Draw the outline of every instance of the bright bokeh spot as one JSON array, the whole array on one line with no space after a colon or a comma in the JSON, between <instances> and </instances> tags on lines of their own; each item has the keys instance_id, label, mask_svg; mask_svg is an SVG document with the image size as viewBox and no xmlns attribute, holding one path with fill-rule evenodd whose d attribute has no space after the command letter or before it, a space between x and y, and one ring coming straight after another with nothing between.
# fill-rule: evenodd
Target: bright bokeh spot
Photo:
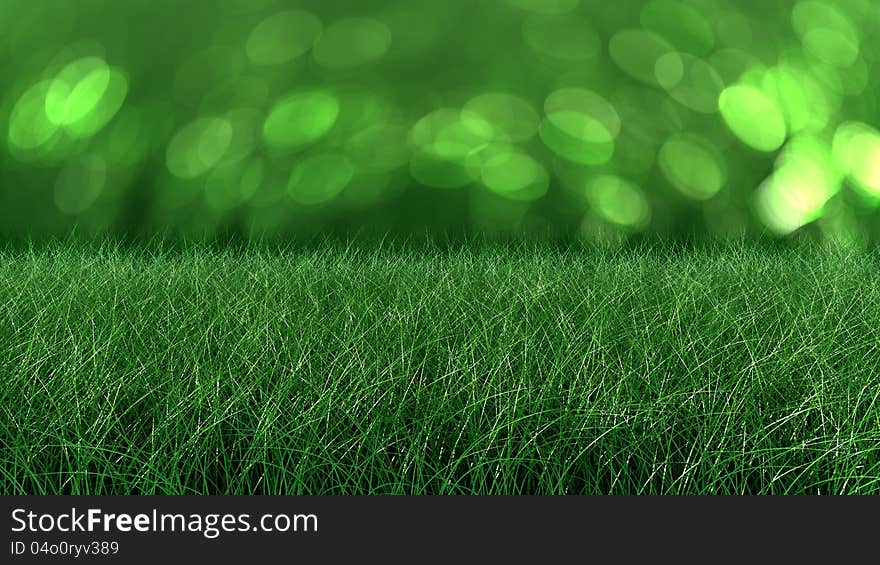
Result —
<instances>
[{"instance_id":1,"label":"bright bokeh spot","mask_svg":"<svg viewBox=\"0 0 880 565\"><path fill-rule=\"evenodd\" d=\"M232 140L233 129L228 120L218 117L202 117L186 125L177 132L169 144L166 153L166 161L169 171L175 176L182 179L191 179L201 176L217 165L229 147Z\"/></svg>"},{"instance_id":2,"label":"bright bokeh spot","mask_svg":"<svg viewBox=\"0 0 880 565\"><path fill-rule=\"evenodd\" d=\"M762 90L772 98L783 114L789 130L793 133L804 131L820 131L826 126L830 118L830 111L827 105L824 93L813 77L789 65L781 64L766 71L760 84Z\"/></svg>"},{"instance_id":3,"label":"bright bokeh spot","mask_svg":"<svg viewBox=\"0 0 880 565\"><path fill-rule=\"evenodd\" d=\"M788 167L775 172L772 177L759 187L756 196L756 207L763 222L777 234L786 235L808 224L821 216L822 209L826 201L822 187L808 176L807 172Z\"/></svg>"},{"instance_id":4,"label":"bright bokeh spot","mask_svg":"<svg viewBox=\"0 0 880 565\"><path fill-rule=\"evenodd\" d=\"M727 174L723 156L706 138L693 134L676 134L668 139L659 151L658 160L662 172L669 182L686 196L700 200L709 199L725 186Z\"/></svg>"},{"instance_id":5,"label":"bright bokeh spot","mask_svg":"<svg viewBox=\"0 0 880 565\"><path fill-rule=\"evenodd\" d=\"M467 102L463 108L465 112L480 116L494 126L498 140L517 143L527 141L536 135L540 121L540 117L530 104L522 98L507 93L495 92L476 96Z\"/></svg>"},{"instance_id":6,"label":"bright bokeh spot","mask_svg":"<svg viewBox=\"0 0 880 565\"><path fill-rule=\"evenodd\" d=\"M74 121L68 121L65 125L65 130L69 136L80 139L90 137L102 130L117 114L123 106L128 93L128 80L122 72L114 68L110 68L108 84L102 95L94 105L90 107L89 111Z\"/></svg>"},{"instance_id":7,"label":"bright bokeh spot","mask_svg":"<svg viewBox=\"0 0 880 565\"><path fill-rule=\"evenodd\" d=\"M97 57L85 57L70 63L59 72L53 80L46 96L46 114L53 123L59 125L65 125L72 124L82 119L97 106L110 84L110 69L104 60Z\"/></svg>"},{"instance_id":8,"label":"bright bokeh spot","mask_svg":"<svg viewBox=\"0 0 880 565\"><path fill-rule=\"evenodd\" d=\"M676 50L665 39L655 33L638 29L631 29L618 32L612 36L609 45L609 50L612 61L624 72L633 78L652 85L657 84L655 72L658 59Z\"/></svg>"},{"instance_id":9,"label":"bright bokeh spot","mask_svg":"<svg viewBox=\"0 0 880 565\"><path fill-rule=\"evenodd\" d=\"M337 21L327 27L316 43L313 49L313 56L316 62L326 68L336 70L348 69L376 61L382 58L391 46L392 36L390 29L383 22L370 18L350 18Z\"/></svg>"},{"instance_id":10,"label":"bright bokeh spot","mask_svg":"<svg viewBox=\"0 0 880 565\"><path fill-rule=\"evenodd\" d=\"M684 2L676 0L652 0L643 7L640 16L641 23L644 28L655 33L669 41L678 50L698 55L705 55L714 47L715 39L712 27L698 11Z\"/></svg>"},{"instance_id":11,"label":"bright bokeh spot","mask_svg":"<svg viewBox=\"0 0 880 565\"><path fill-rule=\"evenodd\" d=\"M831 151L825 142L812 136L796 137L788 144L778 159L776 170L759 188L756 194L756 206L761 220L773 231L782 235L793 232L821 217L827 201L840 190L840 176L837 168L831 158Z\"/></svg>"},{"instance_id":12,"label":"bright bokeh spot","mask_svg":"<svg viewBox=\"0 0 880 565\"><path fill-rule=\"evenodd\" d=\"M640 229L646 227L650 219L650 209L647 201L639 188L634 184L619 177L611 175L604 175L594 179L587 187L587 198L594 210L604 219L619 226L635 229Z\"/></svg>"},{"instance_id":13,"label":"bright bokeh spot","mask_svg":"<svg viewBox=\"0 0 880 565\"><path fill-rule=\"evenodd\" d=\"M82 213L91 207L100 195L105 185L107 174L107 168L104 160L96 156L85 156L68 162L59 173L54 188L54 201L59 210L66 214L74 215Z\"/></svg>"},{"instance_id":14,"label":"bright bokeh spot","mask_svg":"<svg viewBox=\"0 0 880 565\"><path fill-rule=\"evenodd\" d=\"M600 37L587 19L577 15L549 16L534 15L527 18L523 24L523 36L527 44L536 52L546 57L569 63L582 62L597 56L601 48Z\"/></svg>"},{"instance_id":15,"label":"bright bokeh spot","mask_svg":"<svg viewBox=\"0 0 880 565\"><path fill-rule=\"evenodd\" d=\"M835 162L843 173L849 175L855 182L858 189L868 196L874 199L880 199L880 132L865 124L857 122L848 122L838 127L833 140L833 156Z\"/></svg>"},{"instance_id":16,"label":"bright bokeh spot","mask_svg":"<svg viewBox=\"0 0 880 565\"><path fill-rule=\"evenodd\" d=\"M271 148L285 151L298 149L314 142L326 135L336 122L340 111L339 99L331 93L323 90L310 90L291 94L276 103L263 123L262 134L265 141Z\"/></svg>"},{"instance_id":17,"label":"bright bokeh spot","mask_svg":"<svg viewBox=\"0 0 880 565\"><path fill-rule=\"evenodd\" d=\"M354 172L352 164L345 156L334 153L325 153L311 156L299 162L294 166L286 190L293 201L299 204L311 206L322 204L331 200L343 190L353 178Z\"/></svg>"},{"instance_id":18,"label":"bright bokeh spot","mask_svg":"<svg viewBox=\"0 0 880 565\"><path fill-rule=\"evenodd\" d=\"M784 117L774 101L756 87L744 84L740 84L726 88L721 94L719 101L719 107L724 120L733 133L743 142L754 149L765 152L772 152L778 149L785 141L787 133Z\"/></svg>"},{"instance_id":19,"label":"bright bokeh spot","mask_svg":"<svg viewBox=\"0 0 880 565\"><path fill-rule=\"evenodd\" d=\"M316 42L322 31L323 26L319 18L312 13L300 10L289 10L272 15L260 22L251 32L246 43L246 52L251 61L260 65L275 65L289 62L308 52Z\"/></svg>"},{"instance_id":20,"label":"bright bokeh spot","mask_svg":"<svg viewBox=\"0 0 880 565\"><path fill-rule=\"evenodd\" d=\"M833 141L829 140L825 134L802 134L792 138L786 145L777 160L776 168L793 167L804 169L811 169L816 177L820 179L822 184L825 188L826 199L829 199L839 191L844 173L835 161L833 153Z\"/></svg>"}]
</instances>

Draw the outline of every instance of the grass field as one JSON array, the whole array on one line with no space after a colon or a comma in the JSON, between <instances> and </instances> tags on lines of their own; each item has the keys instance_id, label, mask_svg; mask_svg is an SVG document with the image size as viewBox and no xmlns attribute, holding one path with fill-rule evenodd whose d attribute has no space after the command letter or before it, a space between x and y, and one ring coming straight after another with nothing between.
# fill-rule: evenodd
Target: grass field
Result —
<instances>
[{"instance_id":1,"label":"grass field","mask_svg":"<svg viewBox=\"0 0 880 565\"><path fill-rule=\"evenodd\" d=\"M0 488L4 494L251 494L417 494L880 493L880 258L871 253L736 246L699 250L553 248L541 245L363 246L336 243L283 251L197 247L160 250L114 246L56 244L34 249L8 248L0 253L0 370L2 381Z\"/></svg>"}]
</instances>

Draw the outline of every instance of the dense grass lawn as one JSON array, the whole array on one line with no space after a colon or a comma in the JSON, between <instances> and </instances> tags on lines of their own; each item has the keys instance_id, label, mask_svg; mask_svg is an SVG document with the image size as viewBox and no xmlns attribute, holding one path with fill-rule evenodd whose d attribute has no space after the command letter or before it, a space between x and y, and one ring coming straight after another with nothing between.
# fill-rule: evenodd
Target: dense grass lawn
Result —
<instances>
[{"instance_id":1,"label":"dense grass lawn","mask_svg":"<svg viewBox=\"0 0 880 565\"><path fill-rule=\"evenodd\" d=\"M880 493L880 259L866 252L804 251L739 247L699 251L556 249L538 246L467 245L444 250L333 244L291 251L190 249L169 251L58 244L37 250L8 249L0 253L0 374L2 378L0 489L4 494L199 493L329 494L334 493Z\"/></svg>"}]
</instances>

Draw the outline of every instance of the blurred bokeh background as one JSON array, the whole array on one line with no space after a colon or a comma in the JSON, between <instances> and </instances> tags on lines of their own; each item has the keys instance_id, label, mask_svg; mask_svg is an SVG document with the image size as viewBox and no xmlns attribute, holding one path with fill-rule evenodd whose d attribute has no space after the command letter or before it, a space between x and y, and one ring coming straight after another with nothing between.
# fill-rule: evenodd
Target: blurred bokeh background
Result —
<instances>
[{"instance_id":1,"label":"blurred bokeh background","mask_svg":"<svg viewBox=\"0 0 880 565\"><path fill-rule=\"evenodd\" d=\"M601 241L643 236L724 238L801 236L860 244L880 240L880 81L880 4L871 0L650 0L448 0L441 2L405 0L0 0L0 130L0 229L6 236L77 233L95 236L114 234L265 237L361 230L412 233L566 234Z\"/></svg>"}]
</instances>

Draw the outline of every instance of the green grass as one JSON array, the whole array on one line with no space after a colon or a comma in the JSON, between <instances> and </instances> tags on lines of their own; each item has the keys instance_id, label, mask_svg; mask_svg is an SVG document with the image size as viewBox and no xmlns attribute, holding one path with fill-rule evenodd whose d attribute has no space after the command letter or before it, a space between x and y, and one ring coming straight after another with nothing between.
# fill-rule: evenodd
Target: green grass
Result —
<instances>
[{"instance_id":1,"label":"green grass","mask_svg":"<svg viewBox=\"0 0 880 565\"><path fill-rule=\"evenodd\" d=\"M0 370L2 377L0 491L6 494L149 494L538 493L600 494L697 493L880 493L880 258L867 252L776 249L743 246L689 251L645 248L618 252L533 245L467 245L445 248L330 244L285 251L196 247L166 251L59 244L34 250L8 248L0 253Z\"/></svg>"}]
</instances>

